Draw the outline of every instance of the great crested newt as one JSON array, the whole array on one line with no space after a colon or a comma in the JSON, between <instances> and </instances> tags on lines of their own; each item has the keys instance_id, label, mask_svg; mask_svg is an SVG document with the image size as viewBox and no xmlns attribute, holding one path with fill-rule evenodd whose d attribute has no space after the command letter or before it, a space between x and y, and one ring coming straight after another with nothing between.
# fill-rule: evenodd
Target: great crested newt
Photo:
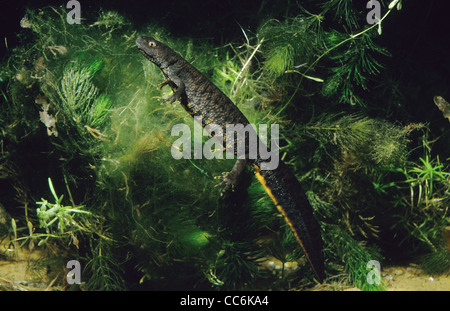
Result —
<instances>
[{"instance_id":1,"label":"great crested newt","mask_svg":"<svg viewBox=\"0 0 450 311\"><path fill-rule=\"evenodd\" d=\"M224 128L228 124L237 124L248 125L249 121L228 97L191 64L166 45L149 36L140 36L136 42L137 46L141 53L150 61L159 67L166 79L160 86L168 84L174 91L172 96L166 100L171 103L178 100L188 113L194 117L200 115L203 127L212 123ZM237 161L233 169L228 175L224 175L224 181L228 184L232 183L236 176L245 167L245 163L253 167L257 177L291 229L304 252L318 280L322 283L325 276L324 271L324 259L322 251L322 240L319 226L313 215L313 210L298 180L286 164L280 160L276 169L268 170L261 170L261 164L265 162L258 156L255 160L248 157Z\"/></svg>"}]
</instances>

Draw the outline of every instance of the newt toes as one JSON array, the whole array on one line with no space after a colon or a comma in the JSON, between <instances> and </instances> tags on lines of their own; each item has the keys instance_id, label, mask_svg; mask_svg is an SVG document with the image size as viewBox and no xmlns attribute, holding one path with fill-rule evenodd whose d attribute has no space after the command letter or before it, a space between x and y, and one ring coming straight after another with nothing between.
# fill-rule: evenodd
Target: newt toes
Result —
<instances>
[{"instance_id":1,"label":"newt toes","mask_svg":"<svg viewBox=\"0 0 450 311\"><path fill-rule=\"evenodd\" d=\"M175 92L169 99L170 103L178 99L188 113L192 116L201 116L203 126L212 123L224 128L229 124L241 124L245 126L250 123L242 113L226 95L193 66L169 47L151 37L141 36L136 41L137 46L141 53L150 61L159 67L166 79L160 86L168 84ZM313 216L313 210L299 182L291 170L281 161L276 169L270 170L262 170L260 165L264 162L258 155L257 159L246 158L237 161L232 171L223 177L223 181L228 187L232 187L236 178L247 164L253 167L259 180L293 232L298 242L304 251L319 282L324 280L324 260L322 250L322 240L319 225ZM244 142L248 148L247 138ZM236 141L235 146L240 142Z\"/></svg>"}]
</instances>

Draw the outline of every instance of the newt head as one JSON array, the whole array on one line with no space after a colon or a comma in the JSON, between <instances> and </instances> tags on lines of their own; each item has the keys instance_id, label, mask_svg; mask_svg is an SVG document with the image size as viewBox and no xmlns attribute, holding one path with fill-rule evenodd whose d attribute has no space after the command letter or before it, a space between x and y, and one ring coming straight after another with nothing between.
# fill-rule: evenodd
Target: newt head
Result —
<instances>
[{"instance_id":1,"label":"newt head","mask_svg":"<svg viewBox=\"0 0 450 311\"><path fill-rule=\"evenodd\" d=\"M141 53L149 60L156 65L162 69L166 68L181 59L179 55L166 45L156 40L152 37L146 36L141 36L136 39L136 44Z\"/></svg>"}]
</instances>

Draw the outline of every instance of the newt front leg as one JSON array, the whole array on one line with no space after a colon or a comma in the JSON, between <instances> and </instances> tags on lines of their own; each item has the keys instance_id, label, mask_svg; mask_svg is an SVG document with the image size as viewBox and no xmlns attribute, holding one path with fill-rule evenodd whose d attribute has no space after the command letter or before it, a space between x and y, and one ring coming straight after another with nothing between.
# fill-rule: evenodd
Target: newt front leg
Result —
<instances>
[{"instance_id":1,"label":"newt front leg","mask_svg":"<svg viewBox=\"0 0 450 311\"><path fill-rule=\"evenodd\" d=\"M175 76L173 76L170 78L166 75L164 71L163 72L166 78L166 80L155 86L160 88L160 89L164 86L168 84L172 89L174 92L170 97L164 100L164 102L171 104L176 100L180 100L181 96L185 95L185 85L183 81L179 77Z\"/></svg>"}]
</instances>

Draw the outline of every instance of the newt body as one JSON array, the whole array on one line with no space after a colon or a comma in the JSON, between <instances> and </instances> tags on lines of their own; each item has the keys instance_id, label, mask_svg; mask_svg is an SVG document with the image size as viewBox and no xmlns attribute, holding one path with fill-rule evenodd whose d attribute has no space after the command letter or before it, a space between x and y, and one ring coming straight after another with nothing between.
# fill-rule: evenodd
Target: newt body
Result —
<instances>
[{"instance_id":1,"label":"newt body","mask_svg":"<svg viewBox=\"0 0 450 311\"><path fill-rule=\"evenodd\" d=\"M237 124L248 125L249 121L226 95L193 66L166 45L150 37L138 37L136 43L138 48L145 57L161 69L166 79L161 85L169 84L174 90L174 94L168 99L170 103L178 99L182 105L191 116L202 116L202 126L213 123L225 128L226 124ZM258 156L255 160L247 157L243 160L238 160L231 173L224 180L229 183L242 168L242 161L253 167L259 180L289 225L312 267L315 274L321 283L324 278L324 261L322 251L322 241L319 226L313 215L312 208L299 182L291 170L281 161L275 170L261 170L261 165L264 161ZM234 141L235 147L239 142L239 137ZM223 147L227 148L225 139Z\"/></svg>"}]
</instances>

